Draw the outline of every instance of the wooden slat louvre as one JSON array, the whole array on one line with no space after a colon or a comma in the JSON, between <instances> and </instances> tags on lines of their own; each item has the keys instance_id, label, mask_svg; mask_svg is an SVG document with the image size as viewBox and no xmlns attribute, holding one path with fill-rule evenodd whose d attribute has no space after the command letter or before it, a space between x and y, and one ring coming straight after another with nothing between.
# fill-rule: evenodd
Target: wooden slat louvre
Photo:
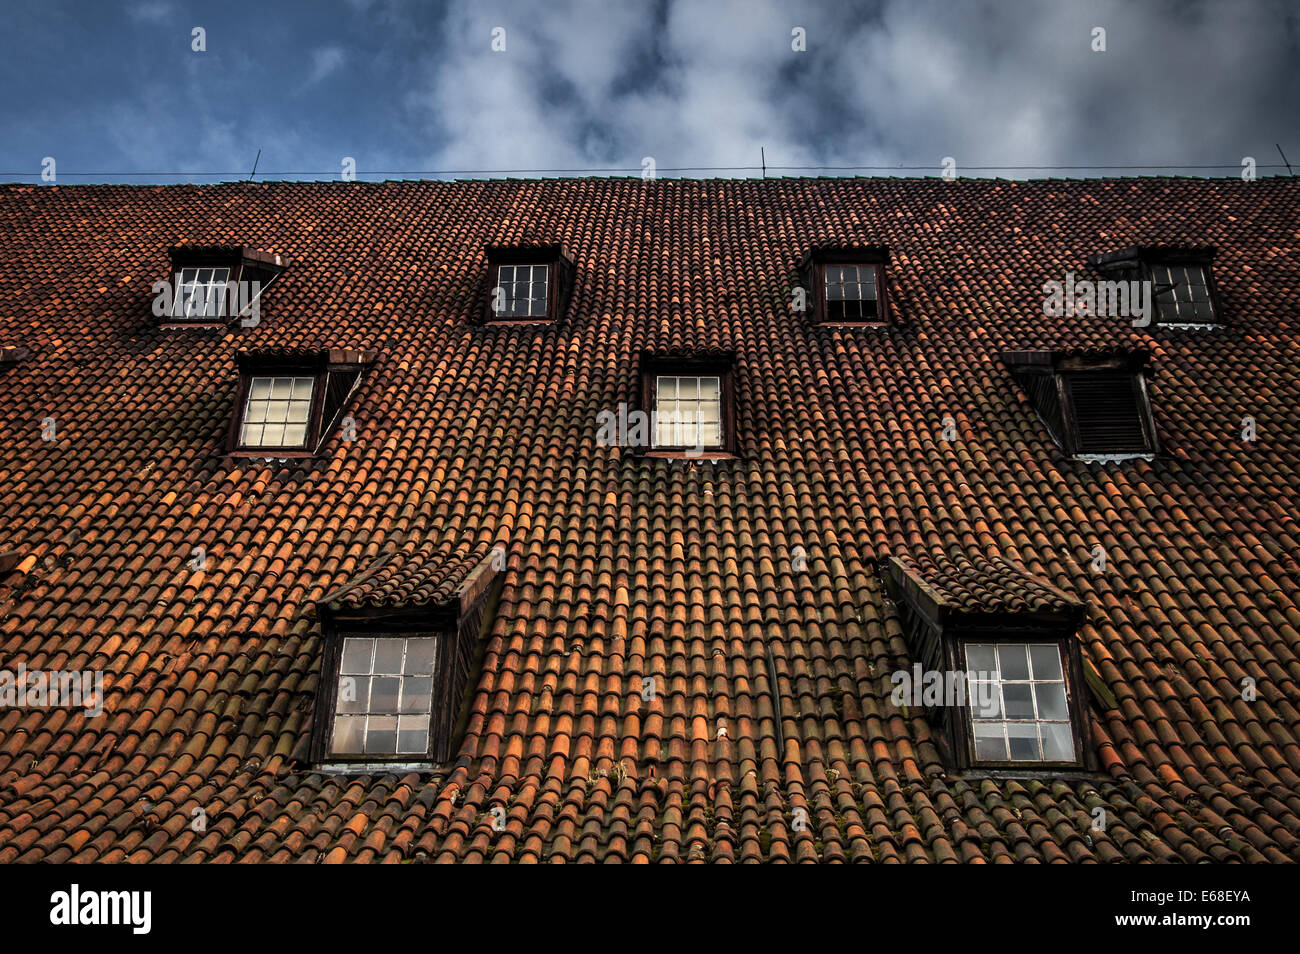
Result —
<instances>
[{"instance_id":1,"label":"wooden slat louvre","mask_svg":"<svg viewBox=\"0 0 1300 954\"><path fill-rule=\"evenodd\" d=\"M1135 376L1131 373L1108 371L1070 373L1066 378L1078 440L1077 454L1112 454L1139 453L1149 450L1149 443L1143 419L1142 397Z\"/></svg>"}]
</instances>

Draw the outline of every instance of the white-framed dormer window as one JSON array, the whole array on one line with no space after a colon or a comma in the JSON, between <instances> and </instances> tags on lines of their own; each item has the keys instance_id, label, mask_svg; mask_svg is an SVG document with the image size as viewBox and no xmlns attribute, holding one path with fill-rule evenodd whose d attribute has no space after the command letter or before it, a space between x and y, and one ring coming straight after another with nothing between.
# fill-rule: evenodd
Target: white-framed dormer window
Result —
<instances>
[{"instance_id":1,"label":"white-framed dormer window","mask_svg":"<svg viewBox=\"0 0 1300 954\"><path fill-rule=\"evenodd\" d=\"M654 396L655 400L655 446L663 448L719 448L722 444L722 400L721 377L717 375L660 375L655 376Z\"/></svg>"},{"instance_id":2,"label":"white-framed dormer window","mask_svg":"<svg viewBox=\"0 0 1300 954\"><path fill-rule=\"evenodd\" d=\"M246 448L302 448L306 446L311 424L316 377L311 375L255 375L250 378L239 435L239 446Z\"/></svg>"},{"instance_id":3,"label":"white-framed dormer window","mask_svg":"<svg viewBox=\"0 0 1300 954\"><path fill-rule=\"evenodd\" d=\"M172 318L183 320L197 320L224 317L226 309L227 285L231 270L226 267L185 267L176 276L176 292L173 304Z\"/></svg>"},{"instance_id":4,"label":"white-framed dormer window","mask_svg":"<svg viewBox=\"0 0 1300 954\"><path fill-rule=\"evenodd\" d=\"M547 317L549 308L550 278L550 266L546 264L502 264L498 268L499 309L495 309L497 318L516 318Z\"/></svg>"},{"instance_id":5,"label":"white-framed dormer window","mask_svg":"<svg viewBox=\"0 0 1300 954\"><path fill-rule=\"evenodd\" d=\"M969 714L975 761L986 763L1072 763L1077 761L1074 730L1060 645L1054 642L1002 642L990 643L965 643L966 666L972 678Z\"/></svg>"},{"instance_id":6,"label":"white-framed dormer window","mask_svg":"<svg viewBox=\"0 0 1300 954\"><path fill-rule=\"evenodd\" d=\"M392 758L396 756L428 757L434 688L438 664L439 640L433 636L348 637L343 640L335 714L330 739L329 755L336 757L359 757Z\"/></svg>"}]
</instances>

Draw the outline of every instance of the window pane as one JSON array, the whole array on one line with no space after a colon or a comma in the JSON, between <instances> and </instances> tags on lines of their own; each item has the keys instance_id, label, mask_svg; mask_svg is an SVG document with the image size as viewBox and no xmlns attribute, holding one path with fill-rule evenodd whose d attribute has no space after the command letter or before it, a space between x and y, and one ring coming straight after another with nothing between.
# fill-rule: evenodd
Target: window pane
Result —
<instances>
[{"instance_id":1,"label":"window pane","mask_svg":"<svg viewBox=\"0 0 1300 954\"><path fill-rule=\"evenodd\" d=\"M374 640L370 638L356 637L351 637L344 640L340 669L341 673L365 674L370 672L370 664L373 652Z\"/></svg>"},{"instance_id":2,"label":"window pane","mask_svg":"<svg viewBox=\"0 0 1300 954\"><path fill-rule=\"evenodd\" d=\"M366 716L336 716L331 751L337 754L357 754L363 751L363 739Z\"/></svg>"},{"instance_id":3,"label":"window pane","mask_svg":"<svg viewBox=\"0 0 1300 954\"><path fill-rule=\"evenodd\" d=\"M277 377L272 379L271 384L271 395L272 400L289 400L292 396L292 379Z\"/></svg>"},{"instance_id":4,"label":"window pane","mask_svg":"<svg viewBox=\"0 0 1300 954\"><path fill-rule=\"evenodd\" d=\"M716 447L721 445L721 432L720 423L713 422L699 424L699 441L701 446L706 447Z\"/></svg>"},{"instance_id":5,"label":"window pane","mask_svg":"<svg viewBox=\"0 0 1300 954\"><path fill-rule=\"evenodd\" d=\"M402 697L400 711L405 713L431 712L432 678L428 676L416 676L414 677L404 677L402 681Z\"/></svg>"},{"instance_id":6,"label":"window pane","mask_svg":"<svg viewBox=\"0 0 1300 954\"><path fill-rule=\"evenodd\" d=\"M1007 748L1001 723L977 723L974 726L977 759L989 761L1007 761Z\"/></svg>"},{"instance_id":7,"label":"window pane","mask_svg":"<svg viewBox=\"0 0 1300 954\"><path fill-rule=\"evenodd\" d=\"M399 676L376 675L370 678L370 712L391 713L398 711Z\"/></svg>"},{"instance_id":8,"label":"window pane","mask_svg":"<svg viewBox=\"0 0 1300 954\"><path fill-rule=\"evenodd\" d=\"M697 395L698 383L698 379L691 377L683 377L678 379L679 388L678 393L678 397L683 401L695 399Z\"/></svg>"},{"instance_id":9,"label":"window pane","mask_svg":"<svg viewBox=\"0 0 1300 954\"><path fill-rule=\"evenodd\" d=\"M369 711L369 679L363 676L341 675L339 680L338 703L337 708L339 713L364 713Z\"/></svg>"},{"instance_id":10,"label":"window pane","mask_svg":"<svg viewBox=\"0 0 1300 954\"><path fill-rule=\"evenodd\" d=\"M1030 651L1033 668L1033 678L1038 679L1058 680L1062 679L1062 674L1059 650L1056 645L1049 644L1045 645L1039 644L1030 646Z\"/></svg>"},{"instance_id":11,"label":"window pane","mask_svg":"<svg viewBox=\"0 0 1300 954\"><path fill-rule=\"evenodd\" d=\"M720 394L720 378L716 377L704 377L699 379L699 395L701 399L716 400Z\"/></svg>"},{"instance_id":12,"label":"window pane","mask_svg":"<svg viewBox=\"0 0 1300 954\"><path fill-rule=\"evenodd\" d=\"M967 666L969 670L978 673L996 674L997 670L995 649L992 645L968 644L966 648Z\"/></svg>"},{"instance_id":13,"label":"window pane","mask_svg":"<svg viewBox=\"0 0 1300 954\"><path fill-rule=\"evenodd\" d=\"M1064 683L1034 683L1035 693L1037 700L1038 718L1042 719L1063 720L1068 719L1068 709Z\"/></svg>"},{"instance_id":14,"label":"window pane","mask_svg":"<svg viewBox=\"0 0 1300 954\"><path fill-rule=\"evenodd\" d=\"M397 752L401 754L423 754L427 752L429 723L428 716L408 716L400 716L397 746Z\"/></svg>"},{"instance_id":15,"label":"window pane","mask_svg":"<svg viewBox=\"0 0 1300 954\"><path fill-rule=\"evenodd\" d=\"M1037 727L1032 723L1018 723L1012 722L1006 724L1008 736L1010 759L1017 761L1035 761L1040 759Z\"/></svg>"},{"instance_id":16,"label":"window pane","mask_svg":"<svg viewBox=\"0 0 1300 954\"><path fill-rule=\"evenodd\" d=\"M1047 761L1075 761L1074 746L1070 723L1066 722L1040 723L1043 754L1043 759Z\"/></svg>"},{"instance_id":17,"label":"window pane","mask_svg":"<svg viewBox=\"0 0 1300 954\"><path fill-rule=\"evenodd\" d=\"M262 401L269 398L271 389L271 379L267 377L254 377L251 383L250 390L250 400Z\"/></svg>"},{"instance_id":18,"label":"window pane","mask_svg":"<svg viewBox=\"0 0 1300 954\"><path fill-rule=\"evenodd\" d=\"M998 646L999 667L1002 680L1024 680L1029 678L1029 673L1025 644L1003 644Z\"/></svg>"},{"instance_id":19,"label":"window pane","mask_svg":"<svg viewBox=\"0 0 1300 954\"><path fill-rule=\"evenodd\" d=\"M408 674L433 674L436 655L437 640L431 638L418 638L408 638L404 672Z\"/></svg>"},{"instance_id":20,"label":"window pane","mask_svg":"<svg viewBox=\"0 0 1300 954\"><path fill-rule=\"evenodd\" d=\"M1002 689L1007 719L1034 719L1034 710L1031 683L1003 683Z\"/></svg>"},{"instance_id":21,"label":"window pane","mask_svg":"<svg viewBox=\"0 0 1300 954\"><path fill-rule=\"evenodd\" d=\"M363 750L365 754L392 755L397 752L397 716L375 716L369 718Z\"/></svg>"}]
</instances>

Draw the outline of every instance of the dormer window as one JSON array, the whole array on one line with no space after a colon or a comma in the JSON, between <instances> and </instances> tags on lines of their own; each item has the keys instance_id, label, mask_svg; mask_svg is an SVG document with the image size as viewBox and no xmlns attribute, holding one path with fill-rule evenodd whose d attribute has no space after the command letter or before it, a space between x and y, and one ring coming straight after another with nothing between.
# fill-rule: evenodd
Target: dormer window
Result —
<instances>
[{"instance_id":1,"label":"dormer window","mask_svg":"<svg viewBox=\"0 0 1300 954\"><path fill-rule=\"evenodd\" d=\"M1170 327L1213 327L1220 322L1220 311L1212 264L1217 249L1210 246L1134 246L1110 253L1090 256L1089 263L1110 280L1150 283L1150 299L1153 305L1152 323Z\"/></svg>"},{"instance_id":2,"label":"dormer window","mask_svg":"<svg viewBox=\"0 0 1300 954\"><path fill-rule=\"evenodd\" d=\"M548 315L550 303L550 264L513 264L497 266L496 288L500 290L499 302L492 307L497 318L544 318Z\"/></svg>"},{"instance_id":3,"label":"dormer window","mask_svg":"<svg viewBox=\"0 0 1300 954\"><path fill-rule=\"evenodd\" d=\"M1156 307L1156 319L1162 324L1211 324L1217 322L1217 317L1210 285L1209 266L1195 263L1158 263L1151 265L1151 278L1153 285L1153 297Z\"/></svg>"},{"instance_id":4,"label":"dormer window","mask_svg":"<svg viewBox=\"0 0 1300 954\"><path fill-rule=\"evenodd\" d=\"M163 328L220 326L237 317L246 326L259 324L262 297L287 266L287 260L278 255L240 246L178 246L171 249L172 277L170 283L160 282L155 286L159 297L155 302L155 313L162 317ZM162 309L160 299L165 291L171 304Z\"/></svg>"},{"instance_id":5,"label":"dormer window","mask_svg":"<svg viewBox=\"0 0 1300 954\"><path fill-rule=\"evenodd\" d=\"M231 269L223 267L185 268L176 276L175 286L177 290L173 303L172 317L178 320L192 321L210 318L220 318L226 316L227 286Z\"/></svg>"},{"instance_id":6,"label":"dormer window","mask_svg":"<svg viewBox=\"0 0 1300 954\"><path fill-rule=\"evenodd\" d=\"M418 590L427 601L399 605L388 599L375 600L368 586L376 581L366 574L325 597L317 607L325 640L320 692L312 736L313 761L335 768L362 768L373 764L425 766L448 762L454 755L456 740L466 720L471 681L493 621L491 612L502 580L495 554L475 564L415 569L402 566L397 572L416 574L429 590Z\"/></svg>"},{"instance_id":7,"label":"dormer window","mask_svg":"<svg viewBox=\"0 0 1300 954\"><path fill-rule=\"evenodd\" d=\"M1067 453L1082 460L1118 460L1155 455L1158 445L1145 377L1147 357L1145 353L1094 353L1010 352L1003 355L1015 378L1023 387L1053 438Z\"/></svg>"},{"instance_id":8,"label":"dormer window","mask_svg":"<svg viewBox=\"0 0 1300 954\"><path fill-rule=\"evenodd\" d=\"M816 323L832 325L881 325L887 322L885 286L885 270L888 259L888 250L881 246L858 248L815 248L806 257L802 271L811 299L806 303Z\"/></svg>"},{"instance_id":9,"label":"dormer window","mask_svg":"<svg viewBox=\"0 0 1300 954\"><path fill-rule=\"evenodd\" d=\"M336 351L286 351L244 352L239 355L240 374L239 393L228 442L230 452L238 456L278 458L307 457L318 451L337 425L365 369L374 361L374 353Z\"/></svg>"},{"instance_id":10,"label":"dormer window","mask_svg":"<svg viewBox=\"0 0 1300 954\"><path fill-rule=\"evenodd\" d=\"M283 375L256 375L251 377L240 430L239 443L241 448L303 449L306 445L314 409L317 375L295 375L287 373Z\"/></svg>"},{"instance_id":11,"label":"dormer window","mask_svg":"<svg viewBox=\"0 0 1300 954\"><path fill-rule=\"evenodd\" d=\"M572 287L573 265L560 245L530 245L526 246L493 246L488 249L490 281L485 321L490 324L529 324L555 321L564 313Z\"/></svg>"},{"instance_id":12,"label":"dormer window","mask_svg":"<svg viewBox=\"0 0 1300 954\"><path fill-rule=\"evenodd\" d=\"M1076 632L1085 617L1084 604L1003 557L954 553L937 559L923 553L891 558L885 568L886 582L899 610L910 657L889 677L892 687L908 685L912 694L902 693L904 704L918 704L933 727L944 758L957 771L972 769L1049 771L1095 767L1095 757L1087 745L1088 678L1100 679L1084 659Z\"/></svg>"},{"instance_id":13,"label":"dormer window","mask_svg":"<svg viewBox=\"0 0 1300 954\"><path fill-rule=\"evenodd\" d=\"M734 355L730 351L689 355L646 354L642 356L642 401L649 414L649 452L665 456L729 456L735 453L735 420L732 388Z\"/></svg>"}]
</instances>

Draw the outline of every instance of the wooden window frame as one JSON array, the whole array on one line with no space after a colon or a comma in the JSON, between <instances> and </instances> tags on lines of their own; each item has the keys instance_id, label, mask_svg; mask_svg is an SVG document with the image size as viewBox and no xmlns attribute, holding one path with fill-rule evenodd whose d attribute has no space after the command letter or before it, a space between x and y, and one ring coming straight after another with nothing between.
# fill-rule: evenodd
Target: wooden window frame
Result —
<instances>
[{"instance_id":1,"label":"wooden window frame","mask_svg":"<svg viewBox=\"0 0 1300 954\"><path fill-rule=\"evenodd\" d=\"M812 319L814 324L829 327L866 328L887 327L891 324L888 288L888 250L883 246L869 246L861 248L818 248L810 251L804 263L805 280L811 285L810 293L813 297ZM853 319L831 318L828 313L824 270L829 266L837 267L848 266L874 269L877 313L873 319Z\"/></svg>"},{"instance_id":2,"label":"wooden window frame","mask_svg":"<svg viewBox=\"0 0 1300 954\"><path fill-rule=\"evenodd\" d=\"M242 355L237 397L226 441L226 451L231 457L285 459L314 457L320 442L322 420L329 369L326 354L315 356L304 356L292 358L279 358L271 356ZM246 446L240 443L240 435L253 377L296 376L313 378L312 406L309 415L305 440L303 446Z\"/></svg>"},{"instance_id":3,"label":"wooden window frame","mask_svg":"<svg viewBox=\"0 0 1300 954\"><path fill-rule=\"evenodd\" d=\"M444 613L435 612L427 614L331 614L323 620L324 642L320 683L322 690L318 698L318 717L313 726L313 762L342 765L405 763L433 764L444 760L454 713L449 713L450 685L454 663L455 639L455 620ZM398 753L390 756L371 754L338 754L331 750L337 708L343 645L347 638L397 639L431 637L439 640L438 661L433 680L428 745L424 753Z\"/></svg>"},{"instance_id":4,"label":"wooden window frame","mask_svg":"<svg viewBox=\"0 0 1300 954\"><path fill-rule=\"evenodd\" d=\"M240 312L189 320L175 317L174 309L180 287L179 276L186 268L229 268L227 288L244 280L247 272L265 276L265 281L259 292L258 301L289 265L283 256L237 246L177 246L170 250L170 271L168 277L173 293L173 310L159 319L159 328L164 330L225 328L242 317Z\"/></svg>"},{"instance_id":5,"label":"wooden window frame","mask_svg":"<svg viewBox=\"0 0 1300 954\"><path fill-rule=\"evenodd\" d=\"M448 599L425 606L372 606L344 608L327 596L317 607L323 639L321 673L310 739L311 761L318 766L345 767L408 765L431 767L448 764L455 757L458 740L463 734L478 675L479 664L503 579L491 554L467 574L463 582ZM331 752L344 641L348 638L439 638L438 671L434 673L428 749L424 754L398 753L388 757L371 754L338 755Z\"/></svg>"},{"instance_id":6,"label":"wooden window frame","mask_svg":"<svg viewBox=\"0 0 1300 954\"><path fill-rule=\"evenodd\" d=\"M1143 278L1151 283L1151 300L1153 311L1150 324L1166 327L1207 328L1217 327L1223 324L1221 304L1214 272L1212 256L1194 255L1159 254L1146 257L1142 263ZM1207 294L1213 313L1213 320L1188 322L1175 320L1167 321L1162 319L1160 306L1156 294L1156 283L1154 278L1153 269L1160 266L1171 267L1200 267L1204 274Z\"/></svg>"},{"instance_id":7,"label":"wooden window frame","mask_svg":"<svg viewBox=\"0 0 1300 954\"><path fill-rule=\"evenodd\" d=\"M736 411L734 368L734 355L705 355L645 355L642 359L640 373L641 407L648 419L657 407L656 379L659 375L678 376L717 376L719 380L721 438L718 445L703 448L699 453L694 452L694 446L658 446L654 444L655 428L649 425L648 445L639 449L643 456L692 460L737 458Z\"/></svg>"},{"instance_id":8,"label":"wooden window frame","mask_svg":"<svg viewBox=\"0 0 1300 954\"><path fill-rule=\"evenodd\" d=\"M1068 761L1007 760L981 760L976 757L972 706L968 702L961 707L960 717L953 720L954 750L961 771L966 769L1012 772L1032 771L1050 773L1091 770L1096 767L1086 743L1088 697L1086 693L1079 640L1071 633L1007 624L998 626L982 625L962 628L946 642L952 671L967 672L966 647L970 644L1055 644L1060 654L1072 740L1076 759Z\"/></svg>"},{"instance_id":9,"label":"wooden window frame","mask_svg":"<svg viewBox=\"0 0 1300 954\"><path fill-rule=\"evenodd\" d=\"M1136 458L1156 455L1160 449L1149 394L1143 369L1121 359L1101 362L1066 359L1057 366L1055 373L1058 400L1060 404L1067 453L1076 458ZM1105 451L1082 448L1082 438L1072 391L1067 380L1072 373L1111 373L1128 380L1135 399L1146 446L1140 451Z\"/></svg>"},{"instance_id":10,"label":"wooden window frame","mask_svg":"<svg viewBox=\"0 0 1300 954\"><path fill-rule=\"evenodd\" d=\"M501 327L550 324L557 322L566 308L572 291L573 266L562 245L489 246L487 253L489 266L487 299L481 324ZM500 267L521 265L547 267L547 310L544 316L497 316L493 309L495 289L500 286Z\"/></svg>"}]
</instances>

